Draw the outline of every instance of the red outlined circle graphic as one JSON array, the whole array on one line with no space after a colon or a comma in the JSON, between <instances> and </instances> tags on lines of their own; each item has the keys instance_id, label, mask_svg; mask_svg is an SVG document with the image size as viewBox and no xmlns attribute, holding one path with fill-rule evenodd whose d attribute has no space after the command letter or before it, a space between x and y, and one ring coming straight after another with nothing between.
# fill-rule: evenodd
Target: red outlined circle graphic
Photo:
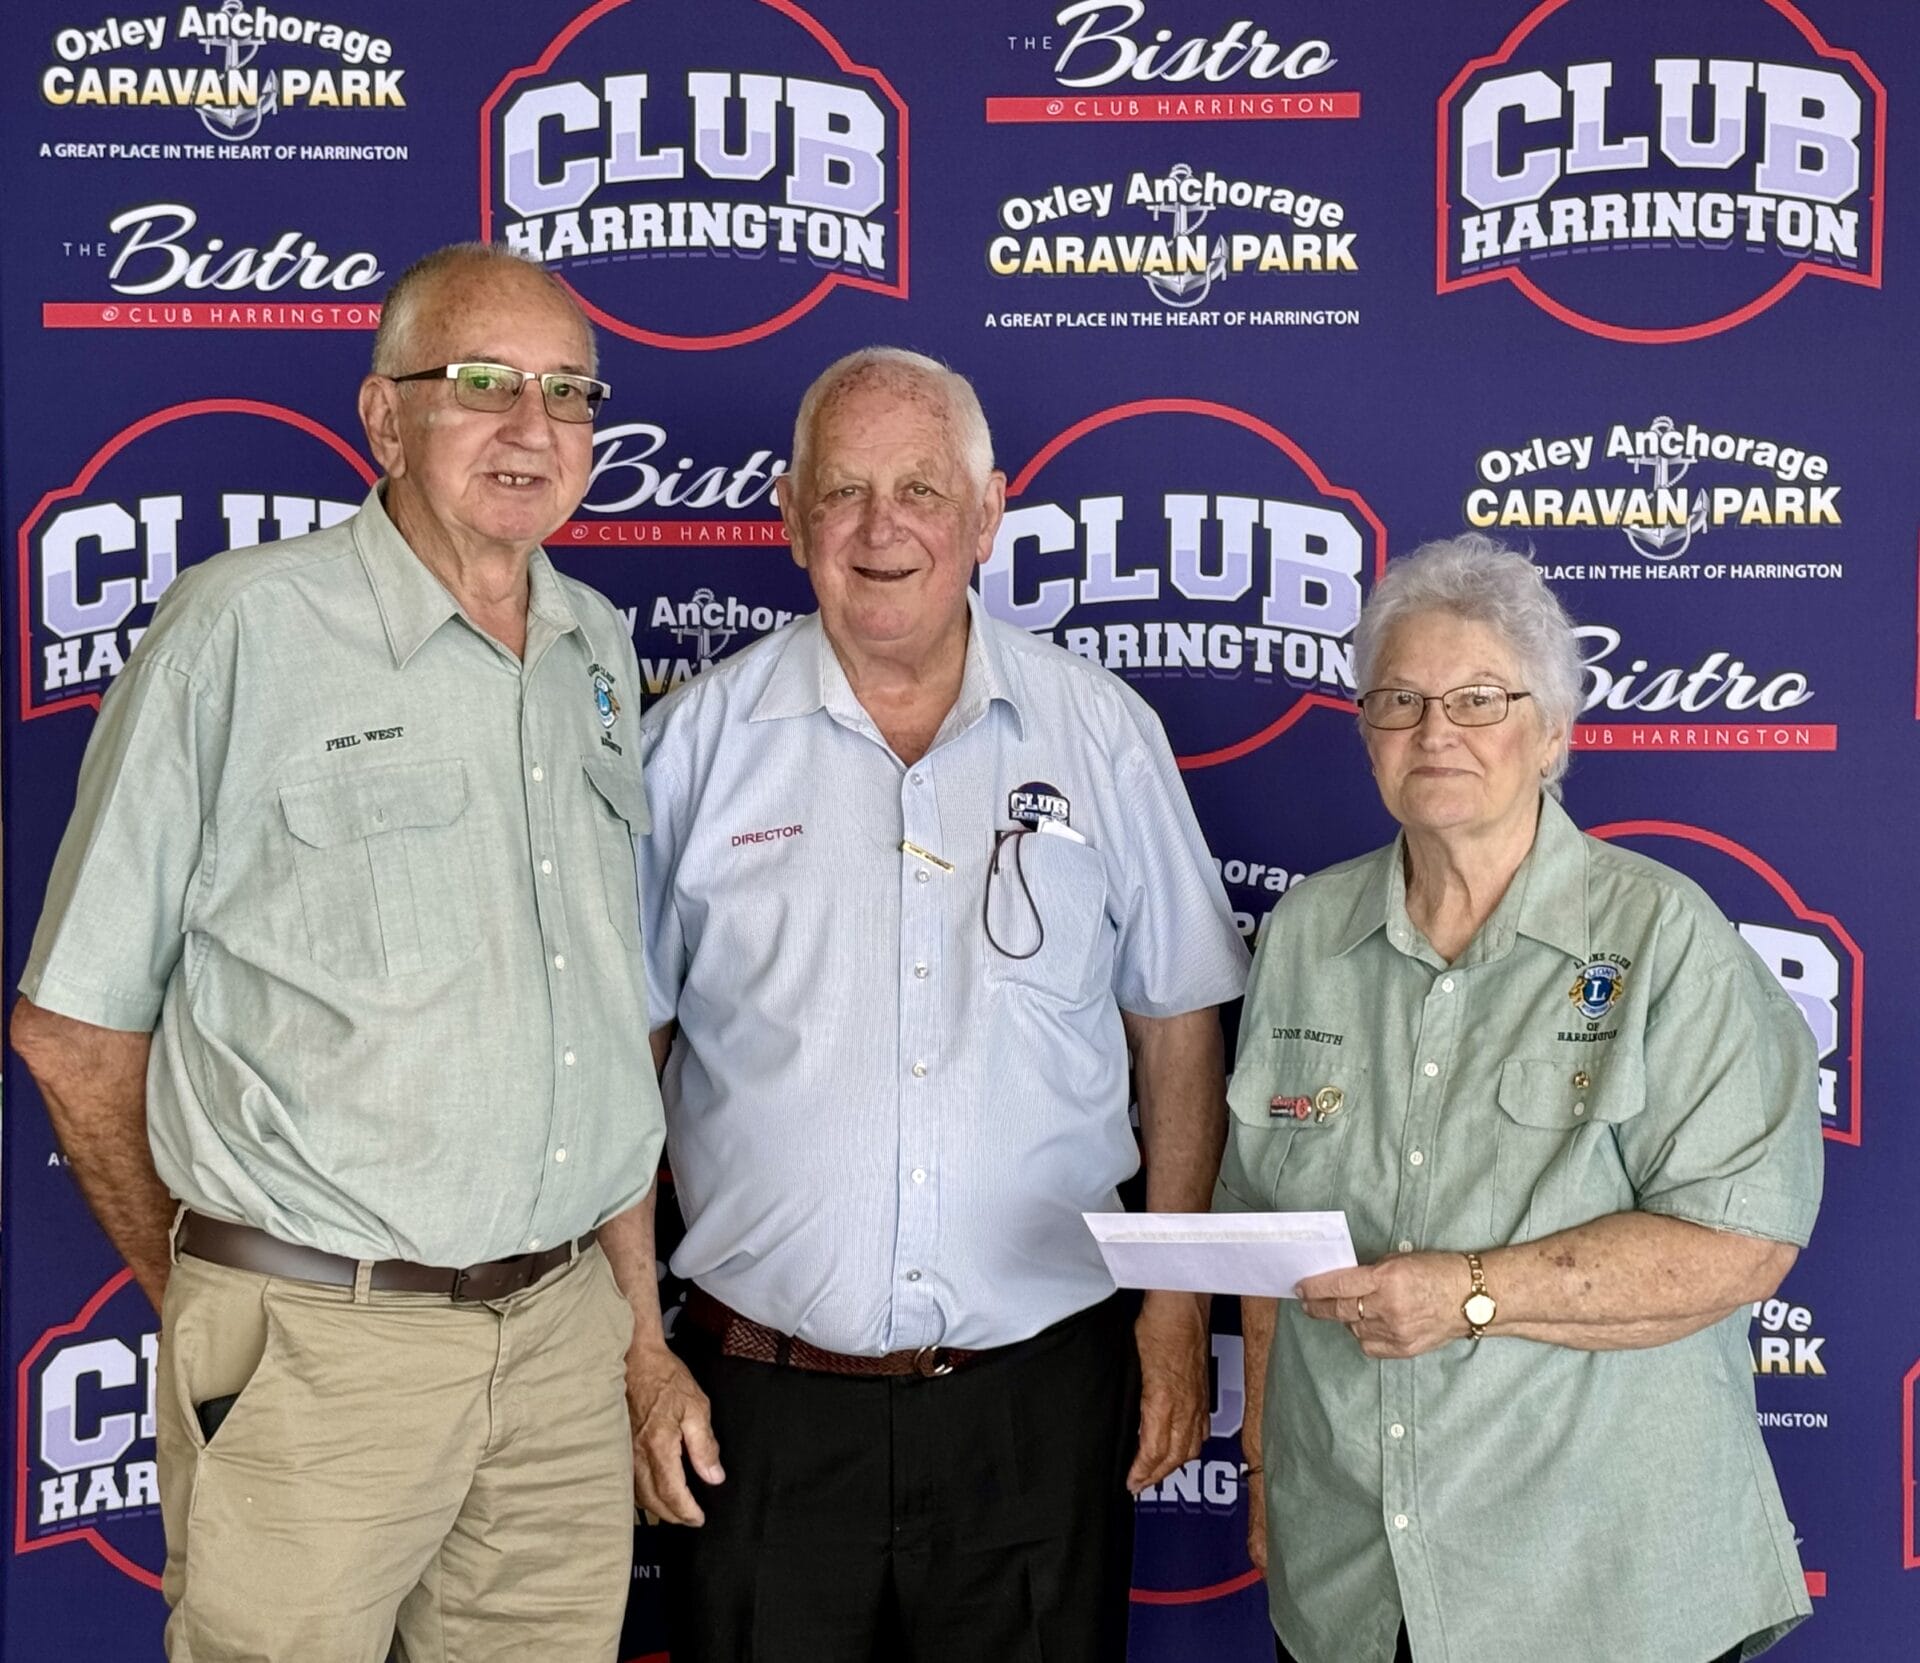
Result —
<instances>
[{"instance_id":1,"label":"red outlined circle graphic","mask_svg":"<svg viewBox=\"0 0 1920 1663\"><path fill-rule=\"evenodd\" d=\"M1044 468L1079 439L1116 423L1139 417L1163 414L1191 415L1222 421L1247 431L1282 452L1301 470L1321 495L1345 502L1364 520L1374 537L1373 581L1383 574L1387 560L1387 534L1383 522L1357 490L1333 484L1312 457L1292 438L1264 420L1235 407L1197 398L1155 398L1127 402L1098 411L1071 425L1042 446L1008 483L1006 494L1009 503L1021 497ZM1321 707L1352 716L1355 708L1349 700L1303 691L1280 717L1240 739L1221 747L1176 757L1180 770L1193 771L1235 761L1267 745L1297 724L1308 711Z\"/></svg>"},{"instance_id":2,"label":"red outlined circle graphic","mask_svg":"<svg viewBox=\"0 0 1920 1663\"><path fill-rule=\"evenodd\" d=\"M688 335L650 329L612 315L557 272L552 273L596 324L624 338L650 346L679 351L713 351L739 346L774 334L808 314L839 286L906 300L909 292L909 109L882 71L854 62L833 34L792 0L756 0L802 27L828 53L841 72L870 81L895 110L898 135L898 282L890 283L840 272L825 273L804 296L756 325L712 335ZM537 60L508 72L482 104L479 115L479 217L481 241L493 241L493 114L517 83L546 73L564 50L595 23L631 0L599 0L556 34Z\"/></svg>"},{"instance_id":3,"label":"red outlined circle graphic","mask_svg":"<svg viewBox=\"0 0 1920 1663\"><path fill-rule=\"evenodd\" d=\"M1726 836L1691 824L1660 820L1627 820L1591 827L1588 834L1603 840L1637 837L1667 837L1697 844L1732 858L1759 877L1798 920L1826 929L1850 957L1851 993L1847 1017L1850 1126L1823 1127L1823 1136L1830 1141L1858 1148L1862 1140L1861 1080L1864 1021L1864 954L1850 933L1834 915L1807 906L1791 883L1762 857Z\"/></svg>"},{"instance_id":4,"label":"red outlined circle graphic","mask_svg":"<svg viewBox=\"0 0 1920 1663\"><path fill-rule=\"evenodd\" d=\"M1882 174L1887 152L1887 96L1883 84L1857 53L1832 46L1792 0L1760 0L1793 26L1818 56L1849 65L1873 91L1875 99L1874 139L1876 170L1870 205L1870 256L1865 270L1850 271L1801 260L1761 294L1727 313L1696 323L1656 329L1618 325L1588 315L1548 295L1523 268L1507 266L1454 278L1448 275L1451 210L1449 193L1452 159L1450 117L1454 101L1468 82L1484 70L1504 64L1537 27L1574 0L1543 0L1512 30L1495 53L1470 60L1441 93L1436 108L1436 293L1448 294L1495 282L1511 282L1531 303L1560 322L1588 334L1623 343L1663 345L1705 338L1738 327L1768 310L1811 275L1878 289L1881 283L1885 191Z\"/></svg>"},{"instance_id":5,"label":"red outlined circle graphic","mask_svg":"<svg viewBox=\"0 0 1920 1663\"><path fill-rule=\"evenodd\" d=\"M19 711L22 722L83 707L99 710L102 695L95 691L36 706L32 703L31 602L31 562L33 534L51 509L84 493L107 464L143 436L175 422L210 415L247 415L279 422L315 438L343 459L371 490L379 477L376 470L337 434L309 416L282 406L249 399L211 398L172 405L153 412L116 433L92 455L72 482L43 495L21 524L17 535L18 589Z\"/></svg>"},{"instance_id":6,"label":"red outlined circle graphic","mask_svg":"<svg viewBox=\"0 0 1920 1663\"><path fill-rule=\"evenodd\" d=\"M103 1307L132 1280L132 1270L124 1268L102 1285L85 1303L72 1320L46 1330L20 1359L16 1377L16 1498L14 1551L17 1556L54 1546L83 1541L116 1570L157 1592L161 1586L160 1574L132 1561L91 1525L52 1536L29 1539L27 1531L28 1463L28 1407L31 1370L41 1355L54 1341L85 1331Z\"/></svg>"}]
</instances>

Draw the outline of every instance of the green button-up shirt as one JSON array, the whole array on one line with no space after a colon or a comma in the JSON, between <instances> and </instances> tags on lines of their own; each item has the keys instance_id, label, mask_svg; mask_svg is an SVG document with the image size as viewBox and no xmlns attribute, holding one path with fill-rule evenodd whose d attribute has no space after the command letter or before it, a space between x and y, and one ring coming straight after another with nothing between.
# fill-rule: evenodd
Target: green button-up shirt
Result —
<instances>
[{"instance_id":1,"label":"green button-up shirt","mask_svg":"<svg viewBox=\"0 0 1920 1663\"><path fill-rule=\"evenodd\" d=\"M1309 879L1275 907L1256 958L1229 1095L1233 1121L1215 1204L1231 1210L1344 1209L1361 1263L1401 1250L1473 1250L1531 1239L1631 1209L1797 1244L1808 1240L1821 1189L1815 1050L1804 1020L1699 887L1667 867L1580 834L1553 800L1543 798L1536 844L1493 915L1452 965L1437 955L1406 914L1402 842ZM1422 1663L1704 1663L1740 1641L1754 1655L1810 1611L1793 1537L1756 1423L1745 1310L1683 1340L1649 1349L1591 1352L1494 1335L1396 1362L1366 1359L1347 1331L1282 1300L1267 1373L1262 1431L1269 1526L1270 1617L1301 1663L1388 1663L1402 1618Z\"/></svg>"},{"instance_id":2,"label":"green button-up shirt","mask_svg":"<svg viewBox=\"0 0 1920 1663\"><path fill-rule=\"evenodd\" d=\"M181 575L101 708L21 989L40 1006L103 1027L155 1030L146 1109L157 1168L173 1194L197 1209L344 1255L456 1266L565 1242L642 1198L657 1163L664 1123L650 1059L633 843L648 823L635 730L640 685L630 634L606 600L532 553L527 640L519 658L479 630L394 529L376 492L347 523L283 543L219 555Z\"/></svg>"}]
</instances>

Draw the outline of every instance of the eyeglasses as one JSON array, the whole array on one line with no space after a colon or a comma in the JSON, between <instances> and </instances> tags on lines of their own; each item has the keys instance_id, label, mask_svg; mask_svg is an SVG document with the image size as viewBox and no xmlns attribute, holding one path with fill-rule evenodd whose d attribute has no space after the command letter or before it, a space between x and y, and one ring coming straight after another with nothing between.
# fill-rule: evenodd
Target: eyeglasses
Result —
<instances>
[{"instance_id":1,"label":"eyeglasses","mask_svg":"<svg viewBox=\"0 0 1920 1663\"><path fill-rule=\"evenodd\" d=\"M1512 702L1530 697L1529 691L1515 691L1491 685L1471 685L1454 688L1440 695L1426 695L1404 688L1377 688L1360 696L1358 702L1364 721L1374 729L1409 730L1423 723L1427 704L1438 703L1452 725L1471 728L1496 725L1506 719Z\"/></svg>"},{"instance_id":2,"label":"eyeglasses","mask_svg":"<svg viewBox=\"0 0 1920 1663\"><path fill-rule=\"evenodd\" d=\"M546 414L558 423L590 424L612 389L608 384L587 376L564 372L533 373L494 363L472 362L445 365L389 378L396 383L446 379L453 381L456 402L463 408L484 413L503 413L512 409L528 381L538 382Z\"/></svg>"}]
</instances>

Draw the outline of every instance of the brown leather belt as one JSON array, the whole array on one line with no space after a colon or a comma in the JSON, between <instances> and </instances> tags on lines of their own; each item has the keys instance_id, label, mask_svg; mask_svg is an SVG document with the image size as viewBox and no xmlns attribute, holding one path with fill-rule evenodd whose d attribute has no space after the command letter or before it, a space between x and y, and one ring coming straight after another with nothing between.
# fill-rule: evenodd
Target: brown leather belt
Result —
<instances>
[{"instance_id":1,"label":"brown leather belt","mask_svg":"<svg viewBox=\"0 0 1920 1663\"><path fill-rule=\"evenodd\" d=\"M722 1355L815 1372L853 1377L941 1377L993 1353L987 1351L933 1346L903 1350L877 1356L844 1354L829 1351L750 1320L695 1286L690 1290L685 1307L686 1319L718 1340Z\"/></svg>"},{"instance_id":2,"label":"brown leather belt","mask_svg":"<svg viewBox=\"0 0 1920 1663\"><path fill-rule=\"evenodd\" d=\"M286 1242L257 1229L185 1211L174 1236L177 1252L236 1269L333 1286L353 1287L360 1265L353 1259ZM563 1243L553 1248L461 1268L432 1267L399 1260L373 1262L369 1284L373 1290L434 1293L456 1301L482 1302L501 1298L528 1287L593 1244L591 1232L572 1243Z\"/></svg>"}]
</instances>

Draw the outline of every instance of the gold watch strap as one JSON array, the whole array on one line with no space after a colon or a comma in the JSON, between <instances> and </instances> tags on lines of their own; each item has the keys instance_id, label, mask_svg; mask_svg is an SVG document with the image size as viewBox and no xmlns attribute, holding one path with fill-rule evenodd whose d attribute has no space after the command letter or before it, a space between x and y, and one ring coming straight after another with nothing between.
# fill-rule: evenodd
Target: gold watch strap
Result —
<instances>
[{"instance_id":1,"label":"gold watch strap","mask_svg":"<svg viewBox=\"0 0 1920 1663\"><path fill-rule=\"evenodd\" d=\"M1465 1306L1476 1297L1491 1297L1487 1289L1482 1262L1477 1253L1468 1251L1463 1253L1470 1272L1471 1282L1470 1292L1462 1307L1462 1315L1466 1316ZM1476 1323L1467 1315L1467 1320L1471 1336L1477 1340L1486 1334L1486 1325Z\"/></svg>"}]
</instances>

